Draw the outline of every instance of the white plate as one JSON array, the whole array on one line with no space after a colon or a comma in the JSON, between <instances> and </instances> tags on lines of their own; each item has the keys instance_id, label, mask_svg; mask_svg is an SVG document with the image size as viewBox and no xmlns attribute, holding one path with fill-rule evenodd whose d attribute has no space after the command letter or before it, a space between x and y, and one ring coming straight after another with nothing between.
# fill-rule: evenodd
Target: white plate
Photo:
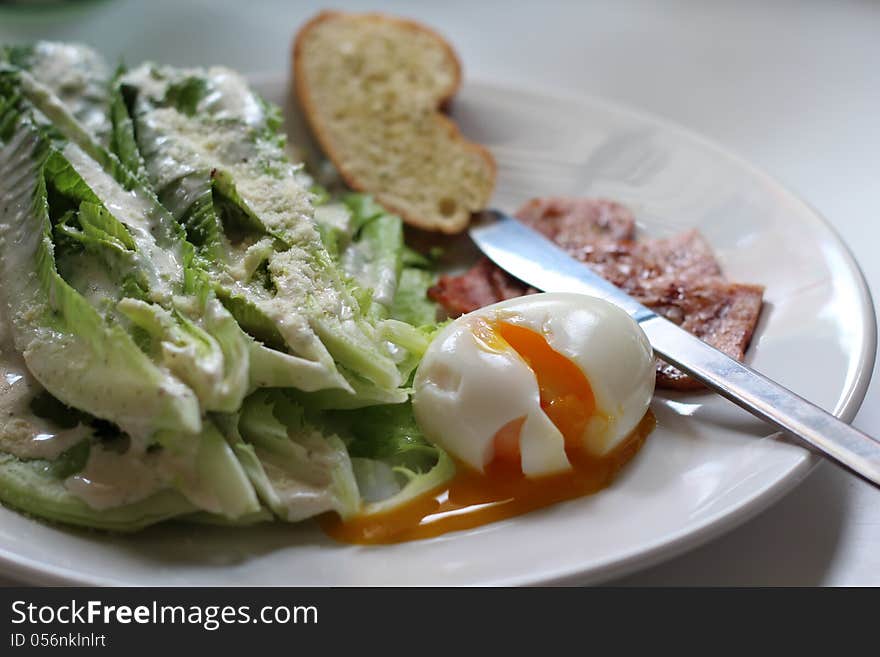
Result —
<instances>
[{"instance_id":1,"label":"white plate","mask_svg":"<svg viewBox=\"0 0 880 657\"><path fill-rule=\"evenodd\" d=\"M54 527L0 508L0 557L8 574L31 581L145 585L434 585L476 585L595 582L655 563L727 530L772 503L804 477L818 460L801 448L767 437L767 427L719 398L709 395L661 394L653 405L659 424L646 446L611 487L597 494L514 519L429 540L388 546L364 547L336 544L311 525L228 529L166 524L127 538ZM851 421L864 397L875 355L875 318L867 287L849 252L818 214L759 171L699 137L655 119L598 100L563 98L469 83L457 98L454 113L466 134L490 147L499 162L499 181L494 204L511 211L530 196L560 194L602 195L631 206L645 235L660 236L696 226L709 239L732 280L765 284L767 304L747 359L755 367L841 417ZM269 99L284 103L287 84L277 77L258 84Z\"/></svg>"}]
</instances>

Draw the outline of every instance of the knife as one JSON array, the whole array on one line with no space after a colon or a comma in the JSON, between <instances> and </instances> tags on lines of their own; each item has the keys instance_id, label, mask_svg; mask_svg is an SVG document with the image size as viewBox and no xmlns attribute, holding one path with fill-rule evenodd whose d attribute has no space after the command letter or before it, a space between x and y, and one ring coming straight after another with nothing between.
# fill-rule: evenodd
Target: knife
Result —
<instances>
[{"instance_id":1,"label":"knife","mask_svg":"<svg viewBox=\"0 0 880 657\"><path fill-rule=\"evenodd\" d=\"M622 308L641 326L658 356L754 415L803 440L866 481L880 487L880 443L749 367L733 359L662 317L598 275L541 234L500 211L487 209L469 231L470 237L487 257L515 277L540 290L552 292L574 292L602 298Z\"/></svg>"}]
</instances>

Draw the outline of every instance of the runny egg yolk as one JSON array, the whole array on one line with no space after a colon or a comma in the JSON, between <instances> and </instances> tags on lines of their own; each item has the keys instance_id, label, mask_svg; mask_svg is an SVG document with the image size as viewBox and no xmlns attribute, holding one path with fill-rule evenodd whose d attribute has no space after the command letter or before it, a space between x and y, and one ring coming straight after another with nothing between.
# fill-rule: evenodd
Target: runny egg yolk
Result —
<instances>
[{"instance_id":1,"label":"runny egg yolk","mask_svg":"<svg viewBox=\"0 0 880 657\"><path fill-rule=\"evenodd\" d=\"M534 373L539 387L541 407L563 436L567 451L579 448L588 420L596 413L595 398L589 381L581 369L570 360L552 348L544 337L527 328L506 322L498 322L490 328L518 353ZM495 437L495 457L509 459L518 463L520 459L519 446L519 431L525 418L520 418L518 428L515 421L502 428Z\"/></svg>"},{"instance_id":2,"label":"runny egg yolk","mask_svg":"<svg viewBox=\"0 0 880 657\"><path fill-rule=\"evenodd\" d=\"M566 454L572 466L570 470L537 478L525 477L520 466L520 432L526 417L513 420L498 430L493 439L494 457L482 473L458 462L456 475L441 487L393 510L377 515L357 517L343 522L333 515L323 518L322 525L329 536L345 542L364 544L393 543L432 537L452 531L467 529L519 515L559 502L595 492L608 485L618 471L638 452L656 422L649 410L636 428L615 448L603 456L592 455L583 448L582 438L588 422L599 414L590 382L581 369L564 355L554 350L543 336L531 329L503 321L489 322L479 319L472 328L474 337L488 350L497 351L513 348L535 374L539 389L541 407L563 436Z\"/></svg>"}]
</instances>

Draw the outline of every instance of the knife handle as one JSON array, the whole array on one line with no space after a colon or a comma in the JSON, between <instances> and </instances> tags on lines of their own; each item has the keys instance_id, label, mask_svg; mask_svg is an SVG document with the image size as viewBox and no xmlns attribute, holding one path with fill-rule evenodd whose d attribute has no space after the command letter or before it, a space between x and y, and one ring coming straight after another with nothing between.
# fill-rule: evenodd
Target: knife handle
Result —
<instances>
[{"instance_id":1,"label":"knife handle","mask_svg":"<svg viewBox=\"0 0 880 657\"><path fill-rule=\"evenodd\" d=\"M876 486L880 486L880 443L789 390L707 344L665 319L656 316L642 321L640 325L648 336L657 355L759 418L803 440L843 466ZM687 355L687 364L665 353L663 348L664 344L675 345L674 352Z\"/></svg>"}]
</instances>

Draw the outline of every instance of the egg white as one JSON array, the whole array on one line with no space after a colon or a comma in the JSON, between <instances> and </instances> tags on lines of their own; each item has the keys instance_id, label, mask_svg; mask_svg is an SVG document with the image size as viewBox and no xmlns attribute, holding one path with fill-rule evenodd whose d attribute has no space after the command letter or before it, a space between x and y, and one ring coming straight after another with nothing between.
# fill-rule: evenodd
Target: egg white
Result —
<instances>
[{"instance_id":1,"label":"egg white","mask_svg":"<svg viewBox=\"0 0 880 657\"><path fill-rule=\"evenodd\" d=\"M633 430L645 414L654 391L655 374L653 352L643 331L627 314L609 302L589 296L564 293L546 293L521 297L494 304L458 318L436 336L423 358L415 377L413 401L415 416L427 438L473 468L481 470L494 458L494 437L500 428L518 418L526 417L520 437L521 466L524 474L533 477L563 471L572 467L565 453L563 436L541 408L537 377L524 360L509 345L488 345L474 333L480 320L490 324L501 321L525 327L543 336L554 350L568 358L583 372L593 389L597 412L587 426L582 437L584 449L598 456L609 453Z\"/></svg>"}]
</instances>

